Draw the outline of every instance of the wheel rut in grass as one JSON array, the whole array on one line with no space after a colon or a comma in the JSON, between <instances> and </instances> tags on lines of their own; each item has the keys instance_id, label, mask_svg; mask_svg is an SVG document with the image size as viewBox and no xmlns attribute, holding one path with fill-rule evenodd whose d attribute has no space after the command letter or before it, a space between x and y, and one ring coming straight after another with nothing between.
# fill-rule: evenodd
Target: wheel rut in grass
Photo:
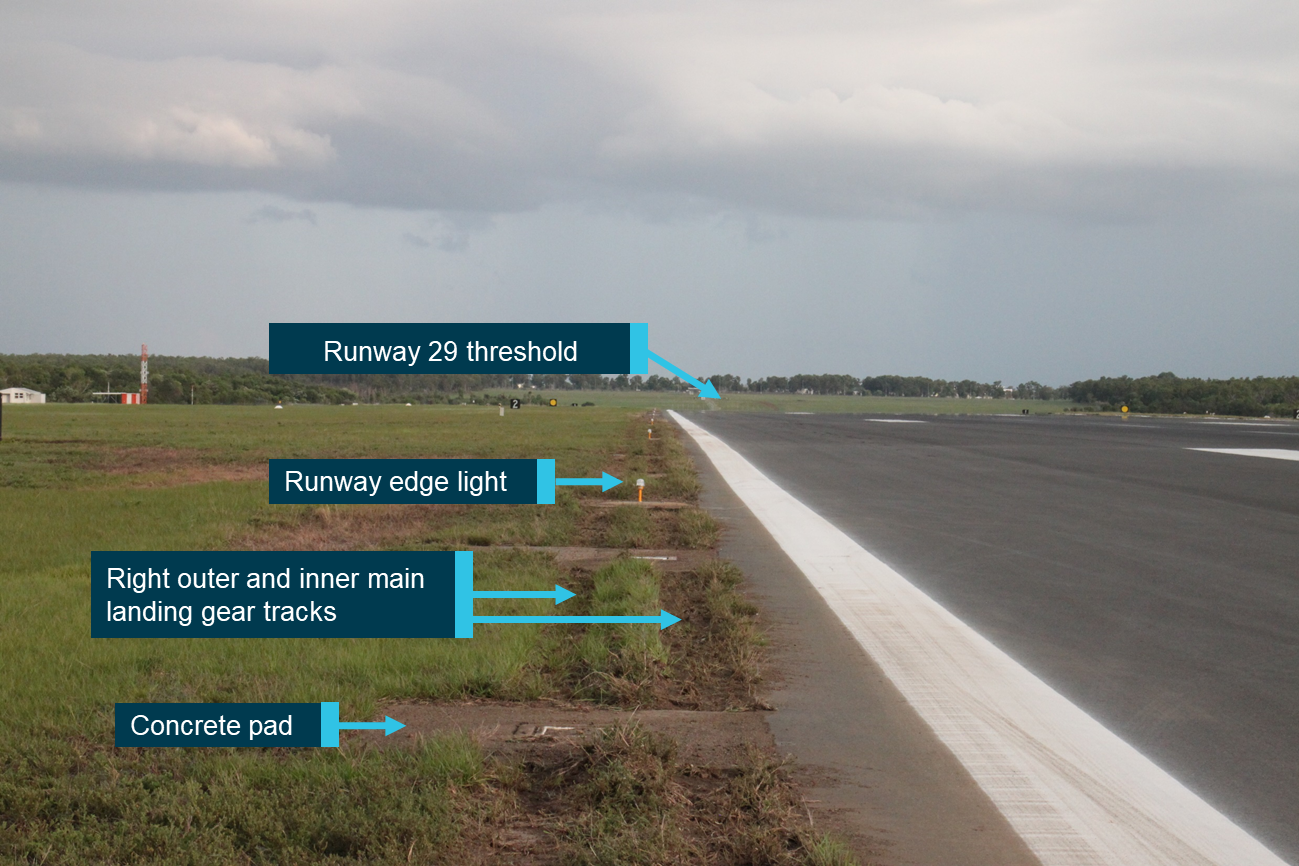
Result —
<instances>
[{"instance_id":1,"label":"wheel rut in grass","mask_svg":"<svg viewBox=\"0 0 1299 866\"><path fill-rule=\"evenodd\" d=\"M850 864L846 849L818 834L809 809L778 758L762 712L639 710L554 704L477 702L433 705L405 704L392 708L410 721L381 748L417 748L427 737L466 737L484 754L489 777L475 792L484 819L462 830L457 859L470 863L503 862L531 864L674 863L741 864Z\"/></svg>"}]
</instances>

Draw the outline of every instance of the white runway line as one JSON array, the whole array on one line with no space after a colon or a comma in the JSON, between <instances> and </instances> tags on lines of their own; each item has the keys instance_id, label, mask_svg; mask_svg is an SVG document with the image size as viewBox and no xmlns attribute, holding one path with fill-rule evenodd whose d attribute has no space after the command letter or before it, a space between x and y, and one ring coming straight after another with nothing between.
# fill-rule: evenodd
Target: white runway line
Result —
<instances>
[{"instance_id":1,"label":"white runway line","mask_svg":"<svg viewBox=\"0 0 1299 866\"><path fill-rule=\"evenodd\" d=\"M876 423L916 423L918 424L927 423L927 421L907 419L886 419L868 418L863 420Z\"/></svg>"},{"instance_id":2,"label":"white runway line","mask_svg":"<svg viewBox=\"0 0 1299 866\"><path fill-rule=\"evenodd\" d=\"M1186 450L1215 453L1268 458L1295 461L1299 461L1299 451L1295 450L1281 449L1222 448L1189 448Z\"/></svg>"},{"instance_id":3,"label":"white runway line","mask_svg":"<svg viewBox=\"0 0 1299 866\"><path fill-rule=\"evenodd\" d=\"M1275 422L1240 422L1218 421L1203 421L1195 423L1200 423L1209 426L1236 426L1259 427L1276 427L1281 425Z\"/></svg>"},{"instance_id":4,"label":"white runway line","mask_svg":"<svg viewBox=\"0 0 1299 866\"><path fill-rule=\"evenodd\" d=\"M1045 866L1146 866L1199 866L1203 864L1281 866L1281 859L1141 754L1063 697L824 519L772 482L721 440L674 412L670 415L692 436L728 483L801 570L857 640L971 774Z\"/></svg>"}]
</instances>

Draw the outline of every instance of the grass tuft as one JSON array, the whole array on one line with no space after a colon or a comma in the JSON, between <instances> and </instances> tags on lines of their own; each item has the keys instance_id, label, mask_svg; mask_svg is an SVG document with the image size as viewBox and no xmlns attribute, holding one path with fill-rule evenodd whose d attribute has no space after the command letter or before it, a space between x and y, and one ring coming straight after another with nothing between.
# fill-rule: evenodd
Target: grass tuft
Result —
<instances>
[{"instance_id":1,"label":"grass tuft","mask_svg":"<svg viewBox=\"0 0 1299 866\"><path fill-rule=\"evenodd\" d=\"M659 629L651 625L624 626L599 624L552 633L553 644L545 654L544 674L560 691L567 691L572 698L626 706L636 706L651 702L656 677L665 667L668 657ZM599 616L651 615L659 613L659 576L649 562L620 557L591 575L589 587L572 582L578 597L565 603L576 611Z\"/></svg>"},{"instance_id":2,"label":"grass tuft","mask_svg":"<svg viewBox=\"0 0 1299 866\"><path fill-rule=\"evenodd\" d=\"M601 546L624 549L655 547L658 541L658 534L651 513L647 510L628 505L609 510L602 529Z\"/></svg>"},{"instance_id":3,"label":"grass tuft","mask_svg":"<svg viewBox=\"0 0 1299 866\"><path fill-rule=\"evenodd\" d=\"M564 829L568 845L560 862L583 866L618 866L622 864L654 864L698 861L699 850L687 842L673 813L689 802L675 779L676 765L674 743L647 731L634 722L605 729L598 738L586 746L582 760L569 773L578 779L573 794L576 815Z\"/></svg>"},{"instance_id":4,"label":"grass tuft","mask_svg":"<svg viewBox=\"0 0 1299 866\"><path fill-rule=\"evenodd\" d=\"M805 863L809 866L857 866L858 861L846 844L827 836L823 835L815 838L806 844Z\"/></svg>"},{"instance_id":5,"label":"grass tuft","mask_svg":"<svg viewBox=\"0 0 1299 866\"><path fill-rule=\"evenodd\" d=\"M679 691L672 699L677 705L716 709L759 709L767 707L757 696L762 677L760 660L763 640L757 625L757 609L739 592L743 573L732 562L714 560L703 564L690 573L678 575L669 585L668 609L691 610L691 616L664 633L664 639L672 650L671 661L673 675L670 684Z\"/></svg>"},{"instance_id":6,"label":"grass tuft","mask_svg":"<svg viewBox=\"0 0 1299 866\"><path fill-rule=\"evenodd\" d=\"M720 525L708 512L695 508L687 508L676 511L676 520L674 530L673 546L682 548L706 550L716 547L720 539L721 529Z\"/></svg>"}]
</instances>

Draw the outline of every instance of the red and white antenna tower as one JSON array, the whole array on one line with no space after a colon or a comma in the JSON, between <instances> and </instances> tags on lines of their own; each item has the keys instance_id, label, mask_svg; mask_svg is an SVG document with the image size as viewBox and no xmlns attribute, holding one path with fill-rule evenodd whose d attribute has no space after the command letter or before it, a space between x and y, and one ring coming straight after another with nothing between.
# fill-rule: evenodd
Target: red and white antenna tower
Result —
<instances>
[{"instance_id":1,"label":"red and white antenna tower","mask_svg":"<svg viewBox=\"0 0 1299 866\"><path fill-rule=\"evenodd\" d=\"M147 404L148 392L148 357L147 344L142 344L140 384L140 404Z\"/></svg>"}]
</instances>

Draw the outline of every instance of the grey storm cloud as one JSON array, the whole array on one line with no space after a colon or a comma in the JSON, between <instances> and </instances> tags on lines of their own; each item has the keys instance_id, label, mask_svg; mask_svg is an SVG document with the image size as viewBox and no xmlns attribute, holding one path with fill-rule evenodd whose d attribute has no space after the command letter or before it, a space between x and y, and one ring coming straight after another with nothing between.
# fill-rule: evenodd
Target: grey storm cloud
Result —
<instances>
[{"instance_id":1,"label":"grey storm cloud","mask_svg":"<svg viewBox=\"0 0 1299 866\"><path fill-rule=\"evenodd\" d=\"M813 215L900 216L969 209L1120 215L1182 207L1188 199L1272 196L1292 201L1299 190L1299 11L1284 0L1099 0L959 0L783 2L704 0L648 4L453 2L193 2L102 0L9 5L0 15L0 179L118 188L260 190L306 200L481 213L516 211L559 202L638 201L648 208L719 207Z\"/></svg>"},{"instance_id":2,"label":"grey storm cloud","mask_svg":"<svg viewBox=\"0 0 1299 866\"><path fill-rule=\"evenodd\" d=\"M316 225L317 221L316 213L309 209L292 210L273 205L266 205L256 210L244 220L249 223L264 222L285 223L283 222L301 221Z\"/></svg>"}]
</instances>

